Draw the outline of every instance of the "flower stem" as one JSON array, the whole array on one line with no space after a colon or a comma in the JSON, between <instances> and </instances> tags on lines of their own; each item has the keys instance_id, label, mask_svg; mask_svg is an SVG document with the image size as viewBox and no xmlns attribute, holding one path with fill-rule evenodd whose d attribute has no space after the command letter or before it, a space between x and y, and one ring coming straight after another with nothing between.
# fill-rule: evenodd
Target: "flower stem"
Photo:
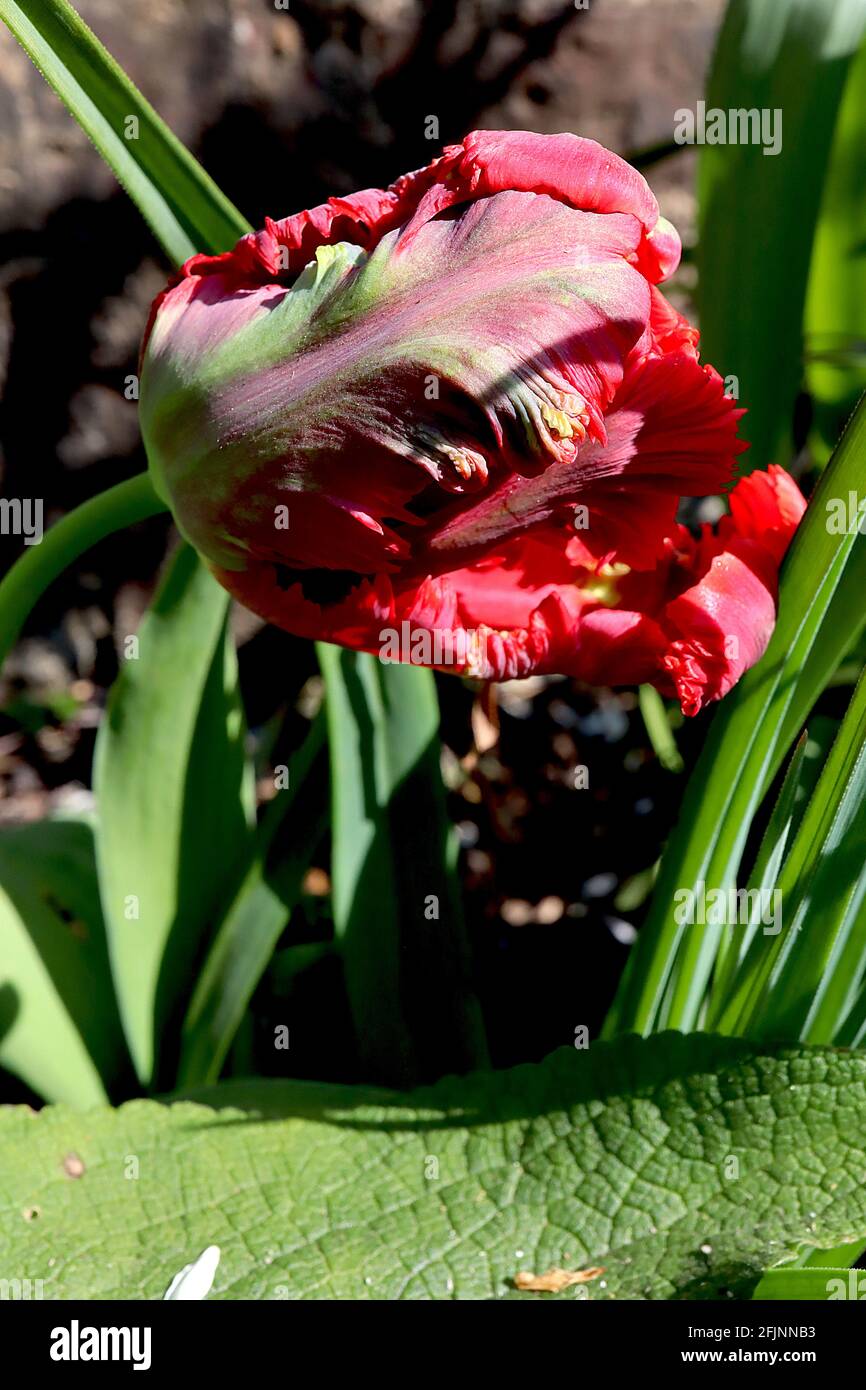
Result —
<instances>
[{"instance_id":1,"label":"flower stem","mask_svg":"<svg viewBox=\"0 0 866 1390\"><path fill-rule=\"evenodd\" d=\"M639 687L639 705L647 733L654 751L663 768L670 772L679 773L684 770L684 761L679 752L674 734L669 721L663 699L657 690L651 685L644 684Z\"/></svg>"},{"instance_id":2,"label":"flower stem","mask_svg":"<svg viewBox=\"0 0 866 1390\"><path fill-rule=\"evenodd\" d=\"M38 600L56 578L83 553L105 537L132 524L168 509L154 491L148 473L144 472L110 488L84 503L63 518L48 530L39 544L28 547L0 582L0 667L14 645L27 618Z\"/></svg>"}]
</instances>

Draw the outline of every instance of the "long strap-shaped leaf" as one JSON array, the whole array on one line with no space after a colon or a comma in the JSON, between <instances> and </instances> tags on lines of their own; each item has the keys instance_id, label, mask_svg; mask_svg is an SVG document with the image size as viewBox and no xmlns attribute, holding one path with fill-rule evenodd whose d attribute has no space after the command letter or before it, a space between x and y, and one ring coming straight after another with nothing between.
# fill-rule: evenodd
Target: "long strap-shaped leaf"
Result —
<instances>
[{"instance_id":1,"label":"long strap-shaped leaf","mask_svg":"<svg viewBox=\"0 0 866 1390\"><path fill-rule=\"evenodd\" d=\"M198 251L218 252L229 248L250 226L146 101L127 76L65 0L0 0L0 15L98 149L142 213L171 259L179 264Z\"/></svg>"},{"instance_id":2,"label":"long strap-shaped leaf","mask_svg":"<svg viewBox=\"0 0 866 1390\"><path fill-rule=\"evenodd\" d=\"M104 1102L118 1081L127 1081L129 1064L112 988L104 926L94 866L94 837L91 825L85 821L47 820L2 830L0 850L0 1067L14 1073L43 1098L85 1108Z\"/></svg>"},{"instance_id":3,"label":"long strap-shaped leaf","mask_svg":"<svg viewBox=\"0 0 866 1390\"><path fill-rule=\"evenodd\" d=\"M268 964L300 894L302 878L324 832L324 776L320 805L314 773L321 772L319 755L324 743L324 719L321 713L291 763L289 784L270 804L257 829L254 850L237 891L230 898L199 974L184 1022L178 1084L187 1087L217 1082L224 1062L254 992ZM274 873L274 851L282 856Z\"/></svg>"},{"instance_id":4,"label":"long strap-shaped leaf","mask_svg":"<svg viewBox=\"0 0 866 1390\"><path fill-rule=\"evenodd\" d=\"M840 430L866 385L866 195L866 44L862 45L850 70L836 130L812 258L805 316L807 379L813 406L812 448L823 461L829 456Z\"/></svg>"},{"instance_id":5,"label":"long strap-shaped leaf","mask_svg":"<svg viewBox=\"0 0 866 1390\"><path fill-rule=\"evenodd\" d=\"M699 169L699 294L703 352L721 373L738 377L742 402L749 407L748 436L753 446L742 464L747 470L786 460L776 452L786 437L802 375L802 324L810 257L828 155L847 68L866 26L866 0L730 0L718 41L707 92L707 120L718 109L727 125L725 143L707 143L701 149Z\"/></svg>"},{"instance_id":6,"label":"long strap-shaped leaf","mask_svg":"<svg viewBox=\"0 0 866 1390\"><path fill-rule=\"evenodd\" d=\"M384 665L373 658L321 644L319 654L326 680L332 783L334 922L365 1077L396 1086L484 1063L485 1051L479 1011L469 986L460 903L447 863L448 839L438 761L438 707L432 673L412 667Z\"/></svg>"},{"instance_id":7,"label":"long strap-shaped leaf","mask_svg":"<svg viewBox=\"0 0 866 1390\"><path fill-rule=\"evenodd\" d=\"M238 697L235 646L227 640L225 594L186 545L175 558L131 648L99 732L93 775L100 816L97 843L101 889L116 990L129 1046L142 1083L156 1082L159 1043L186 991L196 952L249 849L253 805L251 772L244 756L245 725Z\"/></svg>"},{"instance_id":8,"label":"long strap-shaped leaf","mask_svg":"<svg viewBox=\"0 0 866 1390\"><path fill-rule=\"evenodd\" d=\"M749 924L728 924L726 949L715 960L711 995L703 1025L716 1032L715 1020L728 1008L734 980L746 957L760 949L766 911L786 857L796 836L838 726L835 720L810 721L810 729L803 733L789 762L778 796L771 812L749 879L748 891L754 896L745 900L749 906ZM814 737L817 727L821 737Z\"/></svg>"},{"instance_id":9,"label":"long strap-shaped leaf","mask_svg":"<svg viewBox=\"0 0 866 1390\"><path fill-rule=\"evenodd\" d=\"M800 1037L809 1041L831 1041L855 998L866 960L866 870L863 865L863 847L866 842L866 678L861 678L776 885L781 920L772 939L754 942L721 1022L724 1031L735 1031L751 1037Z\"/></svg>"}]
</instances>

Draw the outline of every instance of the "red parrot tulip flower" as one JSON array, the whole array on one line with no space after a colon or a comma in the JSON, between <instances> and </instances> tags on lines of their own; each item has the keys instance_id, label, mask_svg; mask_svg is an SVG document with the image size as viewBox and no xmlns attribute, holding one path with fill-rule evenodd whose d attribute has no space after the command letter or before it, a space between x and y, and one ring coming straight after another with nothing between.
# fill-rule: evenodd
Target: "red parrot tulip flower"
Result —
<instances>
[{"instance_id":1,"label":"red parrot tulip flower","mask_svg":"<svg viewBox=\"0 0 866 1390\"><path fill-rule=\"evenodd\" d=\"M774 623L778 566L805 504L796 486L780 468L746 478L730 494L731 514L697 538L675 520L679 497L717 493L734 479L739 414L716 371L698 361L695 332L655 287L676 269L681 245L641 174L594 142L574 136L481 131L386 190L367 190L273 223L221 256L194 256L155 304L143 355L141 419L155 486L221 583L258 615L296 634L496 680L544 671L604 684L652 682L691 713L724 694L765 649Z\"/></svg>"}]
</instances>

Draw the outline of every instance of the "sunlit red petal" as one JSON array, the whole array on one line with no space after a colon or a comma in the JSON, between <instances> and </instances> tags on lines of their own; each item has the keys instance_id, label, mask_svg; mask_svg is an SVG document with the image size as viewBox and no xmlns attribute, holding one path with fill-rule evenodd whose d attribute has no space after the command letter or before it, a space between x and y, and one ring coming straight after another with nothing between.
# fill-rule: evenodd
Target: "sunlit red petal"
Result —
<instances>
[{"instance_id":1,"label":"sunlit red petal","mask_svg":"<svg viewBox=\"0 0 866 1390\"><path fill-rule=\"evenodd\" d=\"M601 146L572 135L479 131L386 189L370 189L264 225L223 256L194 256L155 303L143 353L141 417L155 486L225 586L255 612L292 632L377 653L398 633L397 657L493 679L555 671L598 684L652 682L692 714L724 694L765 649L774 623L778 568L805 505L797 487L780 468L745 479L730 494L731 513L717 526L692 533L676 522L678 499L724 491L734 477L740 414L717 372L698 361L697 333L654 287L676 268L681 244L640 174Z\"/></svg>"}]
</instances>

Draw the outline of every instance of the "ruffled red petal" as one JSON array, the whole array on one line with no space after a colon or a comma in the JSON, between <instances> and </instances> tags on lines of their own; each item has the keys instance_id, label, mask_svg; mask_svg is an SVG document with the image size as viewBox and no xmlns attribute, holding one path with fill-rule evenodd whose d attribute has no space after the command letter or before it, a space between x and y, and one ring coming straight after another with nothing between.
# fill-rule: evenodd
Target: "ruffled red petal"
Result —
<instances>
[{"instance_id":1,"label":"ruffled red petal","mask_svg":"<svg viewBox=\"0 0 866 1390\"><path fill-rule=\"evenodd\" d=\"M278 594L264 566L217 575L241 601L263 616L293 632L380 653L388 633L398 636L403 659L497 681L544 672L572 675L589 683L610 685L649 682L678 697L685 714L694 716L707 704L724 696L765 650L775 622L776 572L780 544L787 547L805 504L794 482L780 468L771 475L754 474L741 481L731 496L736 508L716 534L708 528L697 542L680 527L679 545L668 543L663 560L649 573L590 570L569 558L567 535L562 528L543 530L510 544L482 563L405 586L394 576L360 581L343 600L322 607L306 597L299 581ZM765 519L768 549L751 529L758 513ZM743 533L736 530L736 515L744 519Z\"/></svg>"},{"instance_id":2,"label":"ruffled red petal","mask_svg":"<svg viewBox=\"0 0 866 1390\"><path fill-rule=\"evenodd\" d=\"M153 304L144 337L145 346L155 316L169 289L183 277L219 273L237 285L267 283L298 272L311 260L318 246L345 241L371 250L386 233L407 222L407 244L419 227L445 209L507 190L544 193L579 210L628 213L636 217L643 231L634 259L638 268L653 284L668 277L677 267L681 246L676 230L659 215L658 204L643 176L628 163L594 141L568 133L548 137L524 131L472 131L461 144L450 146L426 167L401 177L387 189L369 188L278 220L267 218L263 229L243 236L232 250L218 255L198 253L189 259Z\"/></svg>"},{"instance_id":3,"label":"ruffled red petal","mask_svg":"<svg viewBox=\"0 0 866 1390\"><path fill-rule=\"evenodd\" d=\"M677 498L723 491L733 477L740 410L726 395L718 373L698 361L697 332L654 288L679 262L680 244L641 174L601 146L577 136L479 130L387 189L369 189L266 224L223 255L192 257L152 308L160 321L147 362L149 450L186 532L209 555L220 581L255 612L290 631L381 654L385 634L398 634L403 658L494 679L551 671L602 684L653 682L691 714L724 695L766 648L774 622L778 568L805 504L796 484L778 467L742 480L730 494L731 515L695 537L676 523ZM281 310L305 303L289 287L303 270L298 295L316 284L315 333L302 332L284 352ZM292 532L275 533L272 510L284 495L291 498ZM418 387L430 370L443 393L430 407ZM319 248L337 243L362 247L368 258L342 247L305 271ZM236 364L223 349L238 333L247 333ZM260 337L267 339L262 365L246 358ZM186 415L178 402L188 388L192 402Z\"/></svg>"}]
</instances>

